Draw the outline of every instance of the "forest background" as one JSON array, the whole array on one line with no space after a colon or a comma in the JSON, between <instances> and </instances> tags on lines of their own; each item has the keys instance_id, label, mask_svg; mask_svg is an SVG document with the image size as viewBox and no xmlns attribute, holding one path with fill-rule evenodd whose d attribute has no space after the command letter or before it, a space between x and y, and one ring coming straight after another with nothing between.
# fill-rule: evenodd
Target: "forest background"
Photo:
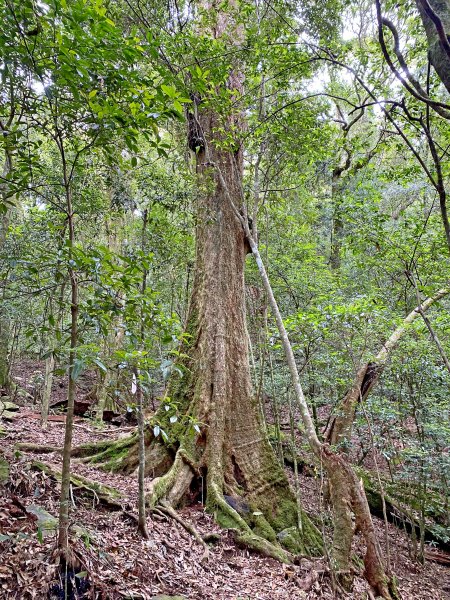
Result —
<instances>
[{"instance_id":1,"label":"forest background","mask_svg":"<svg viewBox=\"0 0 450 600\"><path fill-rule=\"evenodd\" d=\"M86 0L43 2L1 1L0 115L2 170L0 181L0 381L3 421L32 398L17 378L26 360L36 365L29 380L45 432L58 381L63 381L67 393L58 542L63 574L73 567L70 539L71 467L80 455L108 471L139 472L139 531L148 538L147 512L202 500L221 525L237 531L240 543L288 563L297 554L327 555L334 590L351 590L354 521L364 540L364 572L373 593L393 599L398 593L388 545L376 539L369 510L386 518L393 514L412 535L411 555L423 563L428 542L445 550L449 543L449 319L448 315L450 228L447 211L449 165L450 7L447 2L271 2L152 2ZM137 416L139 433L80 450L73 445L74 414L86 402L96 428L107 418L129 412ZM320 514L307 516L302 507L301 470L320 480ZM293 467L291 486L282 468L283 462Z\"/></svg>"}]
</instances>

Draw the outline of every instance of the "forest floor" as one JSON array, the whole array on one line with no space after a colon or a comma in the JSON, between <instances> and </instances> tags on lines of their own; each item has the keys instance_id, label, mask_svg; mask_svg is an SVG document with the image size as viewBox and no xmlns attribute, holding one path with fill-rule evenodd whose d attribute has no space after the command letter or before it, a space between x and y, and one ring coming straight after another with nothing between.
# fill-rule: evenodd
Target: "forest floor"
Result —
<instances>
[{"instance_id":1,"label":"forest floor","mask_svg":"<svg viewBox=\"0 0 450 600\"><path fill-rule=\"evenodd\" d=\"M136 533L136 523L129 515L136 512L137 496L137 482L134 477L110 474L73 460L73 472L121 491L124 510L111 510L94 497L74 488L72 498L72 540L82 577L88 576L91 598L149 600L158 594L179 595L186 599L205 600L240 600L335 599L324 560L301 559L297 565L284 565L236 546L231 532L221 530L199 504L182 509L179 514L202 534L220 533L220 541L211 546L208 560L202 560L204 549L181 525L170 518L157 515L147 520L151 539L145 541ZM21 442L62 447L64 432L64 416L49 422L48 431L42 431L35 408L24 405L13 422L1 422L0 452L12 466L7 487L0 487L0 599L47 599L49 587L56 582L57 568L55 558L56 531L55 526L58 513L59 485L53 478L32 467L33 461L41 461L61 471L61 456L57 453L34 454L14 451L14 444ZM409 558L410 543L406 534L393 525L388 525L392 567L398 579L402 600L450 600L450 568L428 561L422 566ZM98 431L88 419L77 418L73 445L113 438L129 433L127 428L109 425ZM302 500L307 511L313 516L320 513L318 484L313 477L301 476ZM368 598L365 580L358 574L355 579L354 590L346 597L362 600ZM384 522L375 519L381 546L385 546Z\"/></svg>"}]
</instances>

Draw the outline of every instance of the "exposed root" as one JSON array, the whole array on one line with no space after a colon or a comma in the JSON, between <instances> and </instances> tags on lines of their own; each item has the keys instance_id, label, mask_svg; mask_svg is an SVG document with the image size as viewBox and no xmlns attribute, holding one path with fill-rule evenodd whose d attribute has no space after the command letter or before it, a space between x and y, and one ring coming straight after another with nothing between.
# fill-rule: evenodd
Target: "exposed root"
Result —
<instances>
[{"instance_id":1,"label":"exposed root","mask_svg":"<svg viewBox=\"0 0 450 600\"><path fill-rule=\"evenodd\" d=\"M169 470L161 477L157 477L151 481L146 499L147 504L153 509L162 500L168 501L170 505L177 506L182 498L188 490L194 475L192 469L184 460L182 452L178 451L176 455L173 463Z\"/></svg>"},{"instance_id":2,"label":"exposed root","mask_svg":"<svg viewBox=\"0 0 450 600\"><path fill-rule=\"evenodd\" d=\"M16 443L13 448L18 451L34 453L47 454L55 452L61 454L62 454L62 448L55 446L51 446L42 444L24 443Z\"/></svg>"},{"instance_id":3,"label":"exposed root","mask_svg":"<svg viewBox=\"0 0 450 600\"><path fill-rule=\"evenodd\" d=\"M77 489L81 489L93 498L94 502L99 502L113 510L121 511L123 515L137 525L139 521L137 515L129 511L121 500L120 492L114 488L109 487L81 476L72 474L71 477L71 484ZM50 476L57 481L61 482L61 473L49 465L36 461L32 462L32 468L39 470Z\"/></svg>"},{"instance_id":4,"label":"exposed root","mask_svg":"<svg viewBox=\"0 0 450 600\"><path fill-rule=\"evenodd\" d=\"M226 502L223 495L220 491L218 486L214 482L210 482L208 488L208 502L210 509L215 515L216 520L227 528L236 530L236 542L245 546L262 554L276 559L288 564L293 562L293 555L282 548L278 543L270 541L255 533L239 513Z\"/></svg>"},{"instance_id":5,"label":"exposed root","mask_svg":"<svg viewBox=\"0 0 450 600\"><path fill-rule=\"evenodd\" d=\"M292 562L294 556L314 548L315 553L321 553L321 545L320 534L309 520L305 518L304 529L300 532L295 525L291 510L295 510L295 503L283 498L281 490L279 500L275 500L276 493L269 498L264 492L258 495L252 494L247 498L240 490L231 489L226 493L232 493L234 497L224 496L222 482L216 483L210 473L207 488L207 507L222 527L235 531L236 542L265 555L287 563ZM168 506L175 510L189 494L193 479L200 476L199 467L200 456L196 456L197 448L190 438L181 443L174 456L173 450L156 440L149 434L146 438L146 474L153 477L147 486L146 503L153 512ZM133 435L114 442L108 441L81 446L75 449L73 455L81 458L81 460L107 470L131 473L137 468L136 436ZM235 495L247 507L243 513L228 500L233 500ZM265 516L272 515L272 511L276 512L276 522L269 521Z\"/></svg>"},{"instance_id":6,"label":"exposed root","mask_svg":"<svg viewBox=\"0 0 450 600\"><path fill-rule=\"evenodd\" d=\"M282 548L278 541L274 531L261 513L250 515L254 530L234 508L227 503L217 484L209 482L208 487L208 507L213 512L218 523L228 529L236 530L236 542L267 556L271 557L286 563L291 563L294 556ZM192 461L187 461L184 451L180 448L171 467L163 476L155 478L150 484L146 500L152 510L159 509L164 512L170 511L170 516L178 520L179 518L173 507L178 505L188 491L194 476ZM204 540L197 534L188 529L200 543L206 544ZM259 531L266 535L258 535Z\"/></svg>"},{"instance_id":7,"label":"exposed root","mask_svg":"<svg viewBox=\"0 0 450 600\"><path fill-rule=\"evenodd\" d=\"M195 539L199 544L203 546L204 550L203 555L201 559L202 562L208 560L209 556L209 549L207 544L204 538L200 534L193 524L189 523L182 518L173 508L167 501L162 500L159 504L158 507L160 511L166 514L183 526Z\"/></svg>"},{"instance_id":8,"label":"exposed root","mask_svg":"<svg viewBox=\"0 0 450 600\"><path fill-rule=\"evenodd\" d=\"M100 468L112 472L122 470L127 460L130 449L135 443L136 439L136 433L116 441L107 441L91 444L82 445L73 449L72 456L80 459L86 463L94 464Z\"/></svg>"},{"instance_id":9,"label":"exposed root","mask_svg":"<svg viewBox=\"0 0 450 600\"><path fill-rule=\"evenodd\" d=\"M105 485L91 480L79 475L72 474L70 479L72 484L75 488L84 490L92 496L98 501L103 503L114 509L122 510L124 509L123 505L120 501L122 497L119 491L114 488ZM39 470L50 476L54 479L59 482L61 481L61 473L51 465L46 464L38 461L33 461L31 465L33 469Z\"/></svg>"},{"instance_id":10,"label":"exposed root","mask_svg":"<svg viewBox=\"0 0 450 600\"><path fill-rule=\"evenodd\" d=\"M132 434L133 435L113 441L109 440L78 446L72 449L71 456L80 460L80 462L94 464L99 468L109 471L115 471L120 470L127 459L130 447L134 445L136 436ZM62 448L55 446L50 446L41 444L25 443L16 443L15 449L22 452L45 454L55 453L62 454Z\"/></svg>"}]
</instances>

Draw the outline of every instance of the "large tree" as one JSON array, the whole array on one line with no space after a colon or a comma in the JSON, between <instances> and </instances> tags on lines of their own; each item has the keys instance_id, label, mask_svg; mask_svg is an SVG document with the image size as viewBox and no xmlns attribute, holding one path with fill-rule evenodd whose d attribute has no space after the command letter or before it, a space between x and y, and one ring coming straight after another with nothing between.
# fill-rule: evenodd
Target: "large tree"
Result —
<instances>
[{"instance_id":1,"label":"large tree","mask_svg":"<svg viewBox=\"0 0 450 600\"><path fill-rule=\"evenodd\" d=\"M282 546L295 552L318 553L321 548L321 535L305 514L298 510L298 502L267 438L251 383L246 319L244 269L249 246L235 208L243 206L243 148L241 141L244 119L242 112L232 108L243 92L243 74L237 61L230 63L225 83L214 85L217 98L231 98L226 111L216 110L210 96L208 102L195 89L191 95L193 101L188 114L188 145L195 155L198 190L196 202L196 253L195 274L184 338L177 367L183 376L174 373L157 419L158 425L148 433L146 472L155 475L148 498L151 505L165 500L176 506L206 482L206 504L221 524L238 530L241 541L270 555L289 561L289 555ZM199 2L196 29L197 36L219 47L237 46L243 42L244 29L235 3L231 1L225 9L223 2ZM95 460L107 461L107 466L132 471L137 465L137 446L133 440L126 440L100 454ZM163 443L159 434L160 428L169 433L169 441Z\"/></svg>"}]
</instances>

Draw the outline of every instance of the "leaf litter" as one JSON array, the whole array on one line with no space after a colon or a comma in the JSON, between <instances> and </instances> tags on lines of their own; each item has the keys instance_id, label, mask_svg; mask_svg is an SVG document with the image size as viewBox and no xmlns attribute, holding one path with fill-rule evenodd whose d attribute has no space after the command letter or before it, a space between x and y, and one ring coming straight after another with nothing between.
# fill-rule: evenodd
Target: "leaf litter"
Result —
<instances>
[{"instance_id":1,"label":"leaf litter","mask_svg":"<svg viewBox=\"0 0 450 600\"><path fill-rule=\"evenodd\" d=\"M73 472L117 489L122 493L126 510L111 510L76 488L72 489L71 542L82 571L77 574L89 577L90 587L84 598L149 600L159 594L180 595L187 599L206 600L330 600L335 598L325 560L300 559L299 564L286 565L240 548L235 544L232 532L221 530L200 504L182 509L179 514L202 534L220 534L220 541L210 547L209 560L202 561L204 549L180 524L166 516L157 514L148 519L150 540L144 540L137 534L135 521L129 517L137 511L137 483L133 477L108 473L74 460L72 464ZM4 425L5 435L0 440L0 451L11 464L8 484L0 489L0 598L7 600L44 599L57 578L56 541L56 520L58 515L59 485L52 477L32 469L31 462L36 459L60 468L62 459L58 453L40 454L14 453L13 446L17 441L61 447L65 430L60 422L50 422L48 431L42 431L38 422L22 408L20 418ZM450 568L428 561L424 567L408 558L408 542L406 534L389 524L389 532L393 569L399 579L399 589L404 600L450 600ZM74 445L117 437L117 428L109 426L99 432L85 420L83 425L74 429ZM302 501L310 514L318 514L321 508L315 479L301 475ZM346 597L363 600L369 597L366 583L360 572L356 577L353 591ZM384 523L375 519L382 548L384 543Z\"/></svg>"}]
</instances>

